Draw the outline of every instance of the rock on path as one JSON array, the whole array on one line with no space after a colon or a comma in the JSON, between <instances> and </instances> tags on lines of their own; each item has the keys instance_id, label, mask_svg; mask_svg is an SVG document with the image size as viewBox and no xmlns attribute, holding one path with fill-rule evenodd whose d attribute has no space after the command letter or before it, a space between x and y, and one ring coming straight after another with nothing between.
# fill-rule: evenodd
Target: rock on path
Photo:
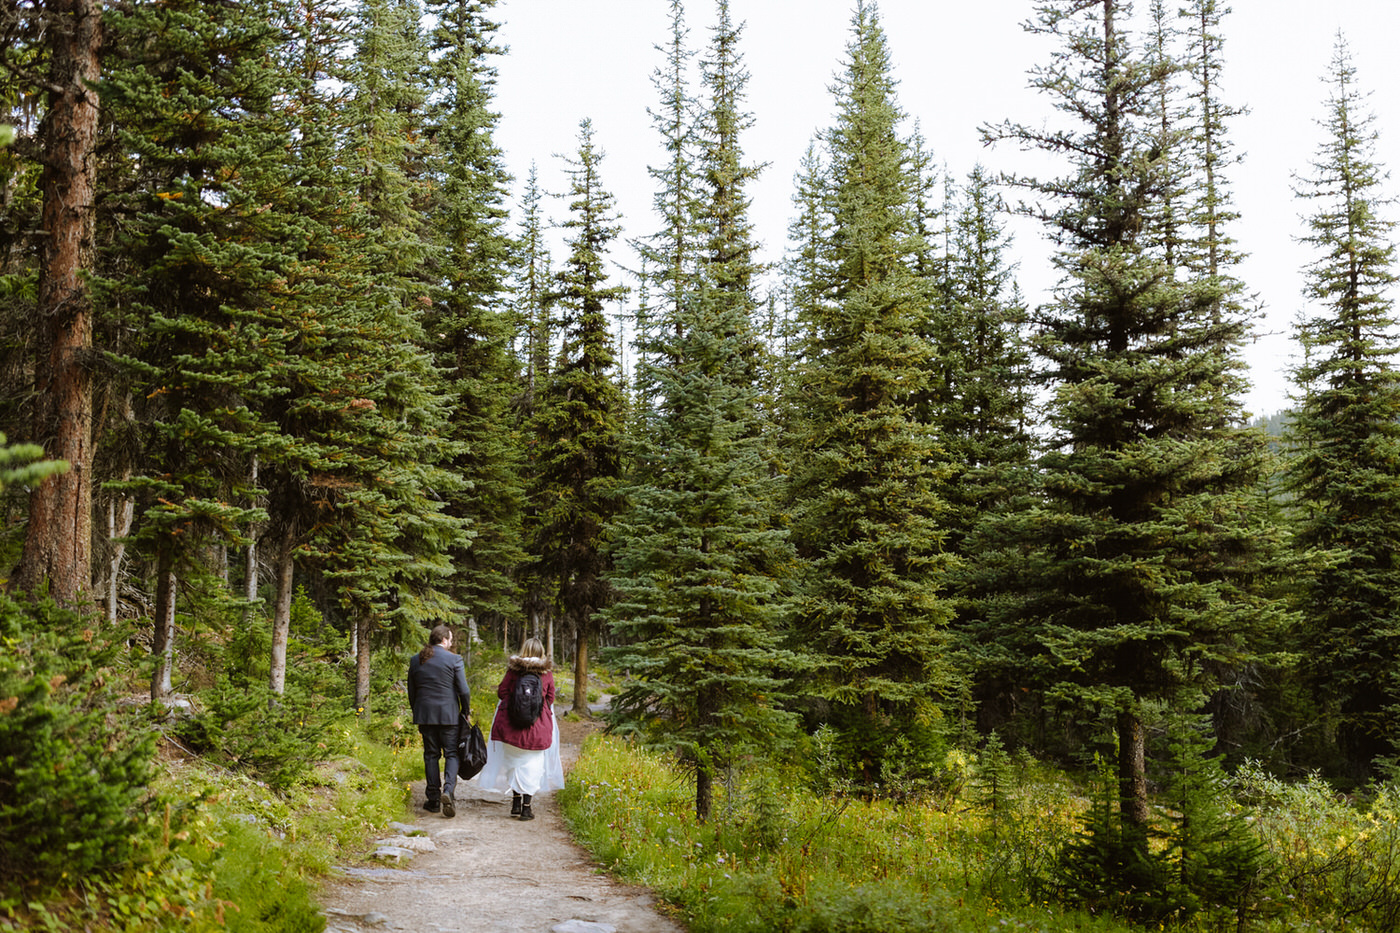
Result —
<instances>
[{"instance_id":1,"label":"rock on path","mask_svg":"<svg viewBox=\"0 0 1400 933\"><path fill-rule=\"evenodd\" d=\"M372 863L341 867L319 894L327 920L327 933L377 933L383 931L458 933L682 933L684 928L659 913L649 891L618 884L603 874L569 836L559 815L553 792L534 799L535 820L523 823L509 816L510 797L482 791L473 784L458 784L456 816L450 819L422 810L422 782L415 788L414 821L393 826L380 841L380 850L391 850ZM577 756L588 726L561 721L561 755L567 770Z\"/></svg>"}]
</instances>

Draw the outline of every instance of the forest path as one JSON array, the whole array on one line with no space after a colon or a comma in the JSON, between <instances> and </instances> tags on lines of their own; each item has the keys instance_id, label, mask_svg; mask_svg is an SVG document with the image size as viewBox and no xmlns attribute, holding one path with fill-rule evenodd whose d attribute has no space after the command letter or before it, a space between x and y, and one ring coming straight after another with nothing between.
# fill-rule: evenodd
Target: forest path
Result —
<instances>
[{"instance_id":1,"label":"forest path","mask_svg":"<svg viewBox=\"0 0 1400 933\"><path fill-rule=\"evenodd\" d=\"M431 838L435 849L417 854L398 868L375 862L342 867L322 888L319 898L327 919L326 933L378 933L384 931L475 933L683 933L683 927L659 914L649 890L621 885L600 872L587 853L572 841L558 812L554 792L534 798L535 819L524 823L509 816L510 796L486 792L470 783L457 784L455 819L422 810L423 786L421 778L415 788L413 827ZM592 723L560 720L560 751L566 773L578 757L583 740L594 727Z\"/></svg>"}]
</instances>

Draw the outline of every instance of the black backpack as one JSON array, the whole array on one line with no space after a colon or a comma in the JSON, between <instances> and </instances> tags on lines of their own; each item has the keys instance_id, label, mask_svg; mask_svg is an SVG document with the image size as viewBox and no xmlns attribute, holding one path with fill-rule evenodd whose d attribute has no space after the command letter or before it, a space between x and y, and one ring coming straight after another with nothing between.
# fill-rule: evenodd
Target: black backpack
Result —
<instances>
[{"instance_id":1,"label":"black backpack","mask_svg":"<svg viewBox=\"0 0 1400 933\"><path fill-rule=\"evenodd\" d=\"M539 718L543 709L543 692L541 680L537 673L524 673L517 680L507 701L507 715L512 727L521 730L529 729Z\"/></svg>"}]
</instances>

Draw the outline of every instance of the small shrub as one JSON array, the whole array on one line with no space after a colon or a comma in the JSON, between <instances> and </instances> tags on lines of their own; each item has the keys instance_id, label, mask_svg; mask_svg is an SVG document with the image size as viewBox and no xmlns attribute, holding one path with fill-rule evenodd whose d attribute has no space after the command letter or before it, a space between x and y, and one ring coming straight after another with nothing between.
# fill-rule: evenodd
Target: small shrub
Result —
<instances>
[{"instance_id":1,"label":"small shrub","mask_svg":"<svg viewBox=\"0 0 1400 933\"><path fill-rule=\"evenodd\" d=\"M1287 783L1268 774L1257 762L1249 761L1233 776L1237 794L1257 809L1254 829L1278 869L1278 882L1291 913L1324 927L1339 928L1344 924L1377 931L1400 931L1400 790L1389 784L1375 788L1368 807L1355 806L1315 773L1303 782Z\"/></svg>"},{"instance_id":2,"label":"small shrub","mask_svg":"<svg viewBox=\"0 0 1400 933\"><path fill-rule=\"evenodd\" d=\"M1067 903L1086 908L1093 912L1107 911L1145 921L1157 921L1176 912L1177 904L1169 902L1163 896L1167 886L1166 866L1149 849L1145 832L1136 827L1126 827L1120 816L1117 778L1110 764L1099 759L1090 807L1081 831L1062 848L1054 868L1060 897Z\"/></svg>"},{"instance_id":3,"label":"small shrub","mask_svg":"<svg viewBox=\"0 0 1400 933\"><path fill-rule=\"evenodd\" d=\"M23 883L42 884L116 870L131 863L146 844L142 833L143 813L151 802L147 789L153 774L154 734L133 715L120 715L108 686L108 665L114 652L84 626L84 619L49 600L22 603L0 592L0 886L12 888Z\"/></svg>"},{"instance_id":4,"label":"small shrub","mask_svg":"<svg viewBox=\"0 0 1400 933\"><path fill-rule=\"evenodd\" d=\"M176 735L196 753L214 756L228 765L249 772L283 793L308 774L312 765L330 754L324 739L331 728L349 718L350 712L338 704L328 704L324 697L311 697L291 684L284 695L274 695L266 685L242 683L221 676L215 687L198 695L201 711L176 727Z\"/></svg>"}]
</instances>

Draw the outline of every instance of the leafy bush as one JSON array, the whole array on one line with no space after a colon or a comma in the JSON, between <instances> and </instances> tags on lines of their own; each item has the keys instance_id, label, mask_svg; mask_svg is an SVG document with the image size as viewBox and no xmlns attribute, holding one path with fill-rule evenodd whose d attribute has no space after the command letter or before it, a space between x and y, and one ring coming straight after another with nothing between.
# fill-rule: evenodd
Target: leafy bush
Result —
<instances>
[{"instance_id":1,"label":"leafy bush","mask_svg":"<svg viewBox=\"0 0 1400 933\"><path fill-rule=\"evenodd\" d=\"M1400 789L1391 783L1373 788L1369 799L1359 806L1340 794L1316 773L1303 782L1288 783L1271 776L1252 760L1235 773L1234 782L1237 793L1258 810L1254 829L1279 869L1280 899L1290 904L1290 911L1326 928L1361 928L1378 931L1400 931Z\"/></svg>"},{"instance_id":2,"label":"leafy bush","mask_svg":"<svg viewBox=\"0 0 1400 933\"><path fill-rule=\"evenodd\" d=\"M154 735L135 714L121 715L107 683L112 654L78 614L62 609L49 599L22 603L0 592L0 885L10 889L25 883L41 884L119 869L135 859L144 845L143 816L151 801L147 788L153 774Z\"/></svg>"}]
</instances>

